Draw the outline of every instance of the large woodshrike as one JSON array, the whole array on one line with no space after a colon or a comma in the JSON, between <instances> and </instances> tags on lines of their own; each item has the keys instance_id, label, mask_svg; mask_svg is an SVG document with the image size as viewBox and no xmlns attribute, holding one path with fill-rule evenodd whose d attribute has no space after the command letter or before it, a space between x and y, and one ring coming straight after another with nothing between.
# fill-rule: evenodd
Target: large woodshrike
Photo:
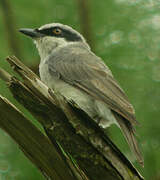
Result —
<instances>
[{"instance_id":1,"label":"large woodshrike","mask_svg":"<svg viewBox=\"0 0 160 180\"><path fill-rule=\"evenodd\" d=\"M75 30L68 26L58 23L53 23L51 24L47 24L35 29L20 29L20 31L26 35L31 37L36 45L40 55L41 59L39 69L41 79L48 87L60 92L63 96L69 100L72 100L93 119L102 127L105 128L109 126L113 123L116 123L120 128L124 134L129 145L132 151L134 152L139 163L143 164L143 159L141 154L136 140L134 134L134 130L133 126L137 124L134 109L129 102L127 97L117 82L114 78L109 68L103 62L100 57L98 57L91 51L89 46L85 40L82 35Z\"/></svg>"}]
</instances>

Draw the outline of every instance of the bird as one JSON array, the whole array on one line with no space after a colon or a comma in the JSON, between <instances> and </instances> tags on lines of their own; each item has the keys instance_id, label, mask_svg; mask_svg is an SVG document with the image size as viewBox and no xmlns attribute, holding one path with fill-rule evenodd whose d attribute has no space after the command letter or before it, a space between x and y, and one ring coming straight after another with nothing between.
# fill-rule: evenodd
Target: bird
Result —
<instances>
[{"instance_id":1,"label":"bird","mask_svg":"<svg viewBox=\"0 0 160 180\"><path fill-rule=\"evenodd\" d=\"M116 124L120 128L126 139L132 152L134 153L137 161L143 166L144 161L137 141L135 135L135 127L138 123L135 116L135 110L129 101L127 96L114 77L111 71L101 58L96 55L91 49L89 45L81 34L70 26L59 23L51 23L40 26L40 27L31 29L27 28L23 28L19 29L20 32L32 38L32 39L35 44L40 56L39 72L41 80L50 88L58 92L62 95L69 101L73 101L92 119L102 128L107 128L112 124Z\"/></svg>"}]
</instances>

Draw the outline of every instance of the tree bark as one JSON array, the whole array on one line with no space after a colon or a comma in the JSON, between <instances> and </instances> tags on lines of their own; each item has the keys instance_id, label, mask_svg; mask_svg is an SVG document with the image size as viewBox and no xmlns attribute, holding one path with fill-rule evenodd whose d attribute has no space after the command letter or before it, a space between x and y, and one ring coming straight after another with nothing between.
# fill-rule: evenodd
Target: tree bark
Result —
<instances>
[{"instance_id":1,"label":"tree bark","mask_svg":"<svg viewBox=\"0 0 160 180\"><path fill-rule=\"evenodd\" d=\"M108 179L111 180L142 180L143 178L134 167L104 133L103 130L98 127L96 123L92 120L77 106L75 102L67 102L65 98L60 94L50 89L44 84L40 80L36 75L16 58L14 57L8 57L7 60L14 69L23 79L22 82L11 76L7 79L4 74L8 73L0 73L0 77L4 80L8 82L8 86L16 100L22 104L23 104L25 108L29 110L34 117L39 121L44 128L47 135L53 145L53 147L58 153L67 165L75 179L77 178L95 180L99 179L100 180ZM11 135L10 132L7 133ZM34 135L32 138L34 139ZM20 143L16 141L18 144Z\"/></svg>"},{"instance_id":2,"label":"tree bark","mask_svg":"<svg viewBox=\"0 0 160 180\"><path fill-rule=\"evenodd\" d=\"M22 113L4 97L0 96L0 127L10 135L15 141L19 146L19 147L30 160L31 160L47 179L52 178L50 179L61 180L66 180L66 179L70 180L70 179L74 180L73 176L70 174L70 170L66 165L61 157L57 152L46 136L43 135L28 119L24 117Z\"/></svg>"}]
</instances>

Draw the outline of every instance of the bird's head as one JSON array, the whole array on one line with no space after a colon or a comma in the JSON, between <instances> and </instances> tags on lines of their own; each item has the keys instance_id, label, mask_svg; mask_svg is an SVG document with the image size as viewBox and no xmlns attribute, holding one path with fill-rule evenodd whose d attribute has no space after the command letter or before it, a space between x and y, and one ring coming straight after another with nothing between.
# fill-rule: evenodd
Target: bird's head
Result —
<instances>
[{"instance_id":1,"label":"bird's head","mask_svg":"<svg viewBox=\"0 0 160 180\"><path fill-rule=\"evenodd\" d=\"M39 28L31 29L23 28L19 30L22 33L32 38L34 41L39 52L41 59L43 59L45 58L56 48L67 45L67 44L81 42L87 44L85 40L81 34L69 26L58 23L50 23L52 24L47 24L42 26Z\"/></svg>"}]
</instances>

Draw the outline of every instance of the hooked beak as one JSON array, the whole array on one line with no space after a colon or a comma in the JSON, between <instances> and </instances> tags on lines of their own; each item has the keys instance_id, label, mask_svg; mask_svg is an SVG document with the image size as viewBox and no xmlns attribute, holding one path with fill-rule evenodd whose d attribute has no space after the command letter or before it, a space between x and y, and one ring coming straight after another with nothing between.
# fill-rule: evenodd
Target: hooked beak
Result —
<instances>
[{"instance_id":1,"label":"hooked beak","mask_svg":"<svg viewBox=\"0 0 160 180\"><path fill-rule=\"evenodd\" d=\"M20 32L26 35L31 37L32 38L37 38L45 36L39 32L35 29L24 28L20 28L22 29L19 29L19 33Z\"/></svg>"}]
</instances>

